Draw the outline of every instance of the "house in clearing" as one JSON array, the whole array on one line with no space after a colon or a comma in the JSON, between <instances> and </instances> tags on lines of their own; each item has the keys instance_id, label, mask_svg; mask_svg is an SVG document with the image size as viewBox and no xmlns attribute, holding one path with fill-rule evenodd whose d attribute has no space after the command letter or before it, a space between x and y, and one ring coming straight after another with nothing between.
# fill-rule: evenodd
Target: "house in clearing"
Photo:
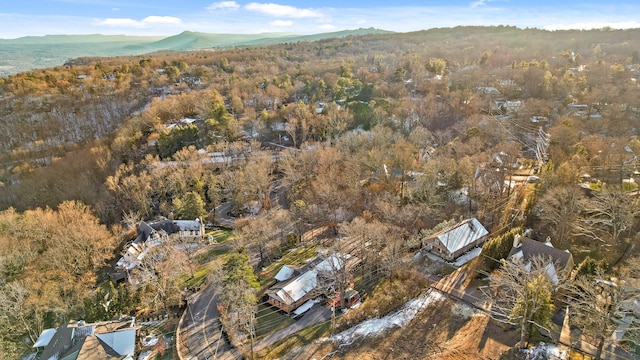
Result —
<instances>
[{"instance_id":1,"label":"house in clearing","mask_svg":"<svg viewBox=\"0 0 640 360\"><path fill-rule=\"evenodd\" d=\"M489 233L479 221L475 218L471 218L460 222L451 227L438 232L427 237L422 240L422 252L431 252L440 257L448 261L453 261L461 255L475 247L480 245L486 241Z\"/></svg>"},{"instance_id":2,"label":"house in clearing","mask_svg":"<svg viewBox=\"0 0 640 360\"><path fill-rule=\"evenodd\" d=\"M336 278L340 278L344 273L349 274L350 270L357 266L361 262L357 257L347 254L333 254L323 260L316 258L311 261L303 267L299 269L288 265L284 265L275 277L279 282L266 291L265 295L270 304L288 314L290 314L310 300L321 295L325 295L326 285ZM340 279L344 282L349 279ZM341 290L336 288L335 293Z\"/></svg>"},{"instance_id":3,"label":"house in clearing","mask_svg":"<svg viewBox=\"0 0 640 360\"><path fill-rule=\"evenodd\" d=\"M183 240L199 241L203 239L205 234L204 224L200 219L192 220L173 220L165 219L160 221L149 223L142 221L139 226L138 237L125 247L122 257L117 262L113 270L109 274L114 281L121 281L128 277L130 271L134 269L152 248L168 240L171 235Z\"/></svg>"},{"instance_id":4,"label":"house in clearing","mask_svg":"<svg viewBox=\"0 0 640 360\"><path fill-rule=\"evenodd\" d=\"M35 359L44 360L60 359L77 360L110 360L133 359L135 350L137 328L135 324L135 318L126 318L116 320L87 324L82 321L72 321L62 325L57 328L45 329L32 347L38 349Z\"/></svg>"}]
</instances>

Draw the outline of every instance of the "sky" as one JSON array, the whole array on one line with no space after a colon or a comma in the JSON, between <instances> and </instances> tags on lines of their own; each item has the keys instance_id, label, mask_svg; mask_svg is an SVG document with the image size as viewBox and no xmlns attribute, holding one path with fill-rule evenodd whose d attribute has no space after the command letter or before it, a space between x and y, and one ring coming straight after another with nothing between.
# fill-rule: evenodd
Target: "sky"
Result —
<instances>
[{"instance_id":1,"label":"sky","mask_svg":"<svg viewBox=\"0 0 640 360\"><path fill-rule=\"evenodd\" d=\"M265 2L234 0L213 1L201 0L0 0L0 39L59 34L153 35L162 36L174 35L186 31L214 33L245 34L276 32L311 34L370 27L399 32L407 32L463 25L505 25L552 30L602 28L607 26L615 29L640 28L640 0L536 0L442 0L438 1L394 0L345 1L335 0L269 0Z\"/></svg>"}]
</instances>

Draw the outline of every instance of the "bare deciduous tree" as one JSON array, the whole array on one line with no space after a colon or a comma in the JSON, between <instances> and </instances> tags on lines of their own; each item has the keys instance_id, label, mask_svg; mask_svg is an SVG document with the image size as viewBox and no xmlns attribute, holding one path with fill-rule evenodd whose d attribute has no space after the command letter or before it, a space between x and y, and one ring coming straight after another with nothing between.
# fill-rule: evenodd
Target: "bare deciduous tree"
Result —
<instances>
[{"instance_id":1,"label":"bare deciduous tree","mask_svg":"<svg viewBox=\"0 0 640 360\"><path fill-rule=\"evenodd\" d=\"M636 206L636 200L618 188L611 189L607 188L603 191L598 193L589 201L585 203L580 222L578 222L577 233L590 239L598 241L608 246L614 246L618 244L624 233L630 231L640 210Z\"/></svg>"},{"instance_id":2,"label":"bare deciduous tree","mask_svg":"<svg viewBox=\"0 0 640 360\"><path fill-rule=\"evenodd\" d=\"M600 359L602 355L605 339L611 335L618 325L614 320L614 314L619 310L619 306L625 297L623 281L615 279L608 279L603 273L599 272L594 276L584 276L579 278L574 281L569 289L570 299L569 306L571 315L570 319L571 325L579 328L582 334L590 336L594 338L596 342L596 350L595 358Z\"/></svg>"},{"instance_id":3,"label":"bare deciduous tree","mask_svg":"<svg viewBox=\"0 0 640 360\"><path fill-rule=\"evenodd\" d=\"M551 234L555 242L563 248L568 248L572 237L577 231L577 226L579 226L579 213L583 199L582 190L576 186L572 185L571 185L550 188L539 201L542 211L540 216L543 223L550 227Z\"/></svg>"},{"instance_id":4,"label":"bare deciduous tree","mask_svg":"<svg viewBox=\"0 0 640 360\"><path fill-rule=\"evenodd\" d=\"M164 237L160 244L149 249L149 250L131 273L131 282L137 287L143 289L141 293L143 302L151 306L154 311L162 310L168 312L169 306L178 305L182 302L180 278L189 270L186 267L187 261L186 256L176 248L177 243L175 238L171 237Z\"/></svg>"}]
</instances>

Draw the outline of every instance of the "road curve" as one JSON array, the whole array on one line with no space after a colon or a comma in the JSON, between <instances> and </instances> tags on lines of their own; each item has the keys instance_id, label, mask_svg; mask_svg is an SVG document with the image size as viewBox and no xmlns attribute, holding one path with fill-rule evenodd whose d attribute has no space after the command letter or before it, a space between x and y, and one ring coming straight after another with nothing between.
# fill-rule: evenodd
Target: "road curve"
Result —
<instances>
[{"instance_id":1,"label":"road curve","mask_svg":"<svg viewBox=\"0 0 640 360\"><path fill-rule=\"evenodd\" d=\"M215 289L213 285L209 285L201 291L188 297L186 309L178 328L180 343L178 347L178 352L180 359L185 360L217 359L226 360L242 359L235 349L232 349L222 334L222 325L219 320L219 313L217 307L217 297L215 293Z\"/></svg>"}]
</instances>

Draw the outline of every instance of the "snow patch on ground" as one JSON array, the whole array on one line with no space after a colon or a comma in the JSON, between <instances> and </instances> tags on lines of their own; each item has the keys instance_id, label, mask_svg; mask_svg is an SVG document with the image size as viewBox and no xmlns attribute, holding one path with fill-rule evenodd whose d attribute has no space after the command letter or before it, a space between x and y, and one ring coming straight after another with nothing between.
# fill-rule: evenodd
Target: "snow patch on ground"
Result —
<instances>
[{"instance_id":1,"label":"snow patch on ground","mask_svg":"<svg viewBox=\"0 0 640 360\"><path fill-rule=\"evenodd\" d=\"M357 337L378 335L389 329L396 327L401 327L417 316L417 314L434 302L445 299L445 295L438 291L431 289L424 294L405 303L402 309L396 312L378 319L370 319L329 338L330 341L344 343L350 343Z\"/></svg>"},{"instance_id":2,"label":"snow patch on ground","mask_svg":"<svg viewBox=\"0 0 640 360\"><path fill-rule=\"evenodd\" d=\"M547 344L541 341L536 347L528 349L522 351L526 354L526 360L563 360L568 358L566 351L561 351L556 345L552 344Z\"/></svg>"}]
</instances>

